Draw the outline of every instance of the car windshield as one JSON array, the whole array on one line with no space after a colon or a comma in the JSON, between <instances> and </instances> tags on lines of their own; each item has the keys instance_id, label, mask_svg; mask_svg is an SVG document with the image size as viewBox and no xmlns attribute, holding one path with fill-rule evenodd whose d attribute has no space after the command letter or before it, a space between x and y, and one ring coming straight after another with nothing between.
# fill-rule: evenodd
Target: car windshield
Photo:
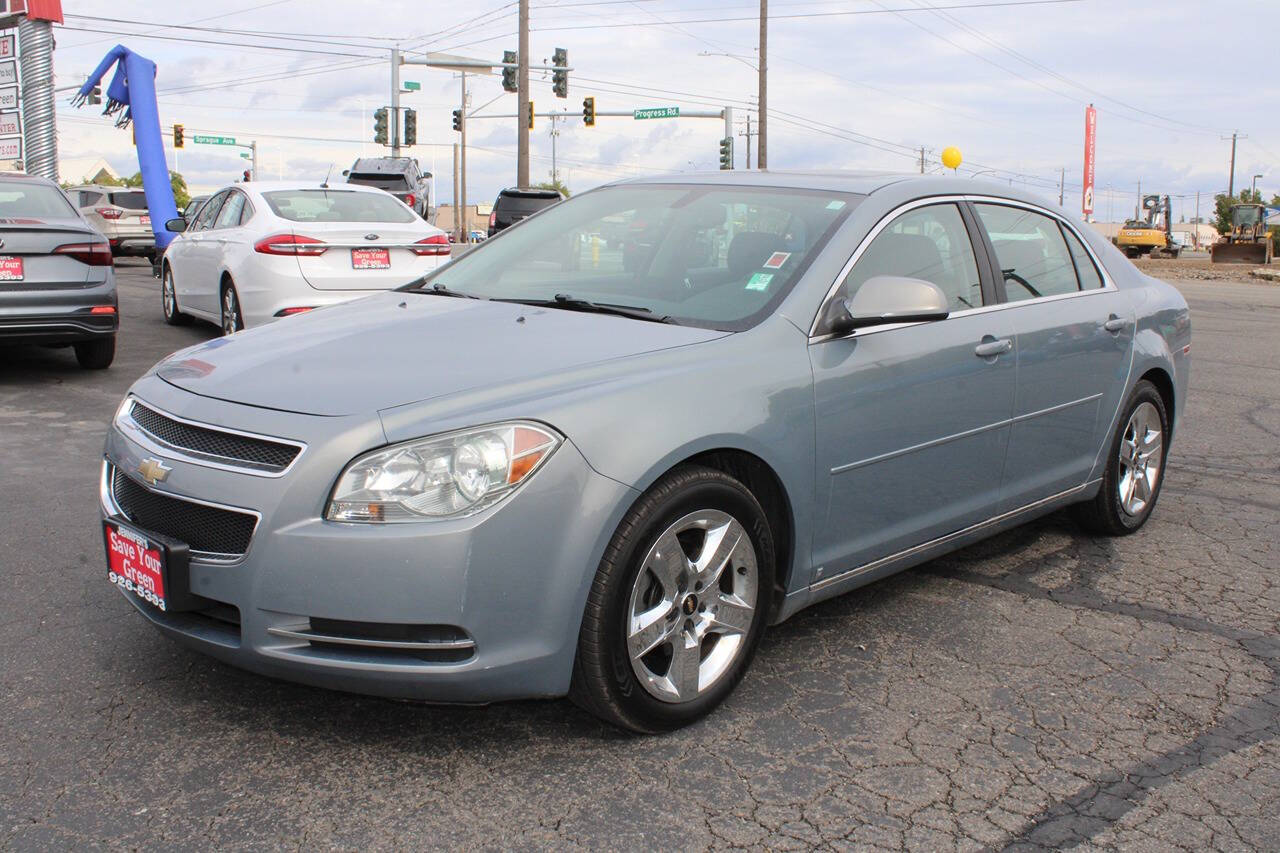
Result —
<instances>
[{"instance_id":1,"label":"car windshield","mask_svg":"<svg viewBox=\"0 0 1280 853\"><path fill-rule=\"evenodd\" d=\"M15 182L0 182L0 217L7 218L38 217L76 217L76 212L62 192L54 187L39 183L32 182L19 184Z\"/></svg>"},{"instance_id":2,"label":"car windshield","mask_svg":"<svg viewBox=\"0 0 1280 853\"><path fill-rule=\"evenodd\" d=\"M1232 214L1232 220L1233 224L1239 226L1256 224L1260 218L1260 208L1251 206L1241 206L1233 209Z\"/></svg>"},{"instance_id":3,"label":"car windshield","mask_svg":"<svg viewBox=\"0 0 1280 853\"><path fill-rule=\"evenodd\" d=\"M564 201L490 240L414 286L426 289L439 284L450 290L490 299L554 301L558 296L636 309L677 322L728 330L748 329L772 310L861 197L844 193L771 188L677 185L621 186L599 189Z\"/></svg>"},{"instance_id":4,"label":"car windshield","mask_svg":"<svg viewBox=\"0 0 1280 853\"><path fill-rule=\"evenodd\" d=\"M275 214L285 219L298 222L410 223L416 220L415 214L391 196L376 192L326 189L299 189L295 190L279 190L264 192L263 196Z\"/></svg>"},{"instance_id":5,"label":"car windshield","mask_svg":"<svg viewBox=\"0 0 1280 853\"><path fill-rule=\"evenodd\" d=\"M109 194L111 204L129 210L143 211L147 210L147 205L145 193L135 191L133 192L113 192Z\"/></svg>"},{"instance_id":6,"label":"car windshield","mask_svg":"<svg viewBox=\"0 0 1280 853\"><path fill-rule=\"evenodd\" d=\"M388 191L402 191L410 189L411 185L407 177L403 174L367 173L353 173L348 176L348 183L365 185Z\"/></svg>"}]
</instances>

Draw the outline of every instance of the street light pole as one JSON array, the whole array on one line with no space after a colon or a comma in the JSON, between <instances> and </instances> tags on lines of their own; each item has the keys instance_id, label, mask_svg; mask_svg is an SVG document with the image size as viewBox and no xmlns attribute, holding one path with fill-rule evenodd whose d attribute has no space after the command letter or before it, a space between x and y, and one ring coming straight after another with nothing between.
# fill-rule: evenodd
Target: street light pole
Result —
<instances>
[{"instance_id":1,"label":"street light pole","mask_svg":"<svg viewBox=\"0 0 1280 853\"><path fill-rule=\"evenodd\" d=\"M392 157L400 156L400 113L399 109L400 99L400 53L397 46L391 49L391 63L392 67L390 124L389 126Z\"/></svg>"},{"instance_id":2,"label":"street light pole","mask_svg":"<svg viewBox=\"0 0 1280 853\"><path fill-rule=\"evenodd\" d=\"M466 71L460 73L461 80L460 127L460 184L462 236L464 242L468 241L470 236L469 219L469 207L467 199L466 132L467 125L466 114L468 103L466 83Z\"/></svg>"},{"instance_id":3,"label":"street light pole","mask_svg":"<svg viewBox=\"0 0 1280 853\"><path fill-rule=\"evenodd\" d=\"M1253 176L1251 190L1251 196L1250 200L1252 200L1256 194L1256 187L1257 179L1264 176L1260 174L1258 174Z\"/></svg>"}]
</instances>

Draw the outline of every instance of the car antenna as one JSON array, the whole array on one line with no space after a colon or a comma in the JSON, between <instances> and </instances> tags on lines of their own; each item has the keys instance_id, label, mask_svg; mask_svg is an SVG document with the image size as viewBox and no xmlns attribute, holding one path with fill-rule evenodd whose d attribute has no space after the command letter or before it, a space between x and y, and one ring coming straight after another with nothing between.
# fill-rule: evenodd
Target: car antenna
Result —
<instances>
[{"instance_id":1,"label":"car antenna","mask_svg":"<svg viewBox=\"0 0 1280 853\"><path fill-rule=\"evenodd\" d=\"M328 182L331 175L332 169L334 164L331 162L325 178L320 187L328 190L329 186Z\"/></svg>"}]
</instances>

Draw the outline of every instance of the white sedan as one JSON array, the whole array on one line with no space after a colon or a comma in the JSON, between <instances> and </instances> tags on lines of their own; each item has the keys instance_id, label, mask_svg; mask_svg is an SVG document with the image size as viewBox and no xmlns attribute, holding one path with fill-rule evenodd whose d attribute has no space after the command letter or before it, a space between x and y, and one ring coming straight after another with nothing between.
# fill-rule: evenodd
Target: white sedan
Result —
<instances>
[{"instance_id":1,"label":"white sedan","mask_svg":"<svg viewBox=\"0 0 1280 853\"><path fill-rule=\"evenodd\" d=\"M193 221L174 219L166 226L177 233L162 259L162 299L165 322L176 325L188 323L193 317L220 324L225 333L407 284L447 262L451 247L444 232L424 221L400 201L378 189L344 184L337 188L291 182L254 182L231 185L214 194L199 210Z\"/></svg>"}]
</instances>

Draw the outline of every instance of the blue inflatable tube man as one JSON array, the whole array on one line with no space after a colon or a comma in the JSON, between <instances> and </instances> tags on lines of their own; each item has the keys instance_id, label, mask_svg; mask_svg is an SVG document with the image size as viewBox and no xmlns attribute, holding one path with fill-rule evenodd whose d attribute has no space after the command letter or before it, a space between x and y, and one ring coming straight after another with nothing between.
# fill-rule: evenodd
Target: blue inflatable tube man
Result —
<instances>
[{"instance_id":1,"label":"blue inflatable tube man","mask_svg":"<svg viewBox=\"0 0 1280 853\"><path fill-rule=\"evenodd\" d=\"M106 90L107 98L104 115L118 114L115 126L124 128L133 123L140 170L157 250L164 251L175 235L165 228L165 223L178 216L163 145L156 95L155 81L157 68L156 63L118 44L105 57L81 87L73 102L77 107L85 103L94 86L98 85L112 65L116 65L115 74Z\"/></svg>"}]
</instances>

